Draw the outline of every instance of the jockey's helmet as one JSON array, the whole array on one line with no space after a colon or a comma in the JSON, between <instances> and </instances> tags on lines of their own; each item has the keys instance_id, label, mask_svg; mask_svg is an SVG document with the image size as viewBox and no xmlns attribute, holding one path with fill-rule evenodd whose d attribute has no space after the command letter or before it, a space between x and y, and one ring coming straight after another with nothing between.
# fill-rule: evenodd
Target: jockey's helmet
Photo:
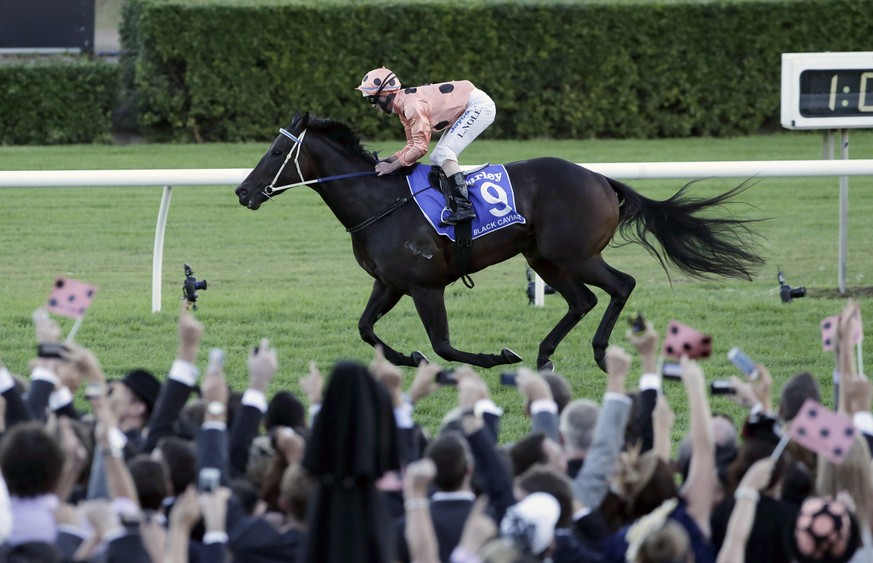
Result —
<instances>
[{"instance_id":1,"label":"jockey's helmet","mask_svg":"<svg viewBox=\"0 0 873 563\"><path fill-rule=\"evenodd\" d=\"M356 89L361 91L364 97L377 97L395 92L401 88L401 83L395 74L390 70L384 67L369 71L364 77L360 84Z\"/></svg>"}]
</instances>

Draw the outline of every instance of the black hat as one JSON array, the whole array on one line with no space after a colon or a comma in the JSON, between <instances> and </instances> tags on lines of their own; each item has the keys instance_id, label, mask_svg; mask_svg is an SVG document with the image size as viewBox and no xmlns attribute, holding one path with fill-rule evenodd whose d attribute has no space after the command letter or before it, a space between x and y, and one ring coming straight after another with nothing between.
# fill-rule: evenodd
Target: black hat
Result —
<instances>
[{"instance_id":1,"label":"black hat","mask_svg":"<svg viewBox=\"0 0 873 563\"><path fill-rule=\"evenodd\" d=\"M153 374L143 369L135 369L127 374L120 381L124 384L146 405L149 412L153 410L161 388L161 383Z\"/></svg>"}]
</instances>

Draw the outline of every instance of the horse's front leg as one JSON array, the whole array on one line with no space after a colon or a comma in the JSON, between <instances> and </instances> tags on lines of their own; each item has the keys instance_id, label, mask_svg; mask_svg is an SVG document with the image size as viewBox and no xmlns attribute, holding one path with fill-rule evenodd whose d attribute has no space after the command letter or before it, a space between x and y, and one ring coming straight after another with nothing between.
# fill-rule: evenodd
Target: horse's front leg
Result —
<instances>
[{"instance_id":1,"label":"horse's front leg","mask_svg":"<svg viewBox=\"0 0 873 563\"><path fill-rule=\"evenodd\" d=\"M401 354L389 346L374 333L374 324L394 307L404 295L401 291L389 286L376 278L367 304L358 323L358 327L361 338L373 347L380 345L387 360L395 365L416 367L425 357L419 352L414 352L408 356Z\"/></svg>"},{"instance_id":2,"label":"horse's front leg","mask_svg":"<svg viewBox=\"0 0 873 563\"><path fill-rule=\"evenodd\" d=\"M500 354L483 354L471 353L458 350L451 346L450 342L447 315L444 299L444 287L438 288L432 288L414 287L409 290L420 318L426 330L434 351L445 360L460 362L486 368L523 361L521 356L505 347Z\"/></svg>"}]
</instances>

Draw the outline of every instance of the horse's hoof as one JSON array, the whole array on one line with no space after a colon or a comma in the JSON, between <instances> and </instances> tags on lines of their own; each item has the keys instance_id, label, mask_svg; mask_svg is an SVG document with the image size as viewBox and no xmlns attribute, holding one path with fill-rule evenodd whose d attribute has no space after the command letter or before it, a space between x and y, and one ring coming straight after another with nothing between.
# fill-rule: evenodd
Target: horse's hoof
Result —
<instances>
[{"instance_id":1,"label":"horse's hoof","mask_svg":"<svg viewBox=\"0 0 873 563\"><path fill-rule=\"evenodd\" d=\"M538 371L541 373L550 373L555 371L553 362L550 360L548 360L540 366L538 367Z\"/></svg>"},{"instance_id":2,"label":"horse's hoof","mask_svg":"<svg viewBox=\"0 0 873 563\"><path fill-rule=\"evenodd\" d=\"M413 366L418 367L423 361L425 364L429 364L429 360L419 351L414 351L410 356L413 363Z\"/></svg>"},{"instance_id":3,"label":"horse's hoof","mask_svg":"<svg viewBox=\"0 0 873 563\"><path fill-rule=\"evenodd\" d=\"M506 362L507 363L517 363L523 361L523 358L513 351L507 348L504 348L501 353L501 355Z\"/></svg>"}]
</instances>

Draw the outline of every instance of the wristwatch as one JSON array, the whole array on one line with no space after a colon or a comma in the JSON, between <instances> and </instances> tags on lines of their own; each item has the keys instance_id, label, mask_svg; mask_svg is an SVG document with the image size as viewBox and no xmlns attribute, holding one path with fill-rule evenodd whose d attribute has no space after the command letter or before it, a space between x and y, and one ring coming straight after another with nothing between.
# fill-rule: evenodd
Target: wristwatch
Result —
<instances>
[{"instance_id":1,"label":"wristwatch","mask_svg":"<svg viewBox=\"0 0 873 563\"><path fill-rule=\"evenodd\" d=\"M225 406L222 402L218 401L213 401L207 404L207 413L212 416L219 416L224 415L226 410Z\"/></svg>"}]
</instances>

